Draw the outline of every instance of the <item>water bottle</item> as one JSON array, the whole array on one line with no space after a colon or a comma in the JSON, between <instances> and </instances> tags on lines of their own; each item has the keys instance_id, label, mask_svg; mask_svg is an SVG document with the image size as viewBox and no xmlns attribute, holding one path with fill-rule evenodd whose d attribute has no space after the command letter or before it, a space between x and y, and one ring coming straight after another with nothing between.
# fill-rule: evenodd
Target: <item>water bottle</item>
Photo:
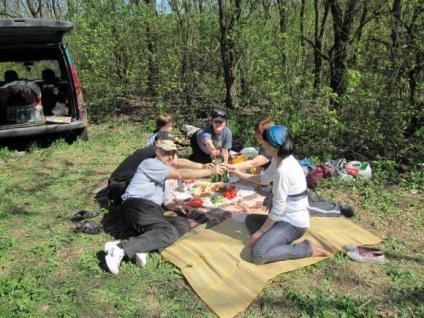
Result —
<instances>
[{"instance_id":1,"label":"water bottle","mask_svg":"<svg viewBox=\"0 0 424 318\"><path fill-rule=\"evenodd\" d=\"M225 170L223 175L222 176L222 181L226 183L229 183L230 181L230 172L229 174L228 170ZM221 161L222 163L222 158Z\"/></svg>"},{"instance_id":2,"label":"water bottle","mask_svg":"<svg viewBox=\"0 0 424 318\"><path fill-rule=\"evenodd\" d=\"M216 182L220 182L221 181L221 177L220 175L216 173L217 174L213 174L211 178L211 182L216 183ZM217 157L213 156L212 157L212 164L214 164L215 165L220 163L221 161L220 157L218 155Z\"/></svg>"}]
</instances>

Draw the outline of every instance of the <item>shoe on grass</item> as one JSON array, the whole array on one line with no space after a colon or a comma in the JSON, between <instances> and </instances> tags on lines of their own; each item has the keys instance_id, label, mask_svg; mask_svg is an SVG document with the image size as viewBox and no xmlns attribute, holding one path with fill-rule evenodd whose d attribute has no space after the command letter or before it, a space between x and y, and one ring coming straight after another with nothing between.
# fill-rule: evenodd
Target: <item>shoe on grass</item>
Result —
<instances>
[{"instance_id":1,"label":"shoe on grass","mask_svg":"<svg viewBox=\"0 0 424 318\"><path fill-rule=\"evenodd\" d=\"M355 215L354 208L348 205L340 205L340 211L341 215L342 215L348 218L352 218Z\"/></svg>"},{"instance_id":2,"label":"shoe on grass","mask_svg":"<svg viewBox=\"0 0 424 318\"><path fill-rule=\"evenodd\" d=\"M135 257L136 265L141 268L145 268L147 261L147 259L148 253L136 253Z\"/></svg>"},{"instance_id":3,"label":"shoe on grass","mask_svg":"<svg viewBox=\"0 0 424 318\"><path fill-rule=\"evenodd\" d=\"M381 249L373 247L362 246L350 245L346 245L342 248L346 251L357 251L373 253L382 253Z\"/></svg>"},{"instance_id":4,"label":"shoe on grass","mask_svg":"<svg viewBox=\"0 0 424 318\"><path fill-rule=\"evenodd\" d=\"M359 251L349 251L345 254L352 260L359 262L368 263L381 264L385 263L385 258L384 254L380 253L374 253Z\"/></svg>"},{"instance_id":5,"label":"shoe on grass","mask_svg":"<svg viewBox=\"0 0 424 318\"><path fill-rule=\"evenodd\" d=\"M117 245L121 242L120 241L116 241L114 242L109 242L105 243L104 250L106 254L105 258L106 262L106 264L110 272L116 275L119 273L119 266L125 254L124 250Z\"/></svg>"}]
</instances>

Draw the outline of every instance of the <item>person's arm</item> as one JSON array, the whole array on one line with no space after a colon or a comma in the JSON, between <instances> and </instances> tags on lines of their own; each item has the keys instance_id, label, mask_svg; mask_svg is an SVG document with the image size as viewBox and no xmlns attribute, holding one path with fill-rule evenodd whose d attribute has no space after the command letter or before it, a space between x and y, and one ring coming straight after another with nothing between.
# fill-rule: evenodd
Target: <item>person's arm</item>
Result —
<instances>
[{"instance_id":1,"label":"person's arm","mask_svg":"<svg viewBox=\"0 0 424 318\"><path fill-rule=\"evenodd\" d=\"M265 183L261 177L261 175L254 175L242 172L239 170L235 168L230 168L229 166L229 169L230 175L235 176L241 180L246 181L252 183L263 185L267 185L269 184L268 179Z\"/></svg>"},{"instance_id":2,"label":"person's arm","mask_svg":"<svg viewBox=\"0 0 424 318\"><path fill-rule=\"evenodd\" d=\"M222 175L225 170L225 168L221 165L217 165L212 168L202 169L191 169L187 168L177 169L172 169L168 174L166 178L167 179L191 179L204 178L212 176L214 174L218 174Z\"/></svg>"},{"instance_id":3,"label":"person's arm","mask_svg":"<svg viewBox=\"0 0 424 318\"><path fill-rule=\"evenodd\" d=\"M222 148L221 151L221 155L223 159L223 163L228 164L229 158L229 150L224 148Z\"/></svg>"},{"instance_id":4,"label":"person's arm","mask_svg":"<svg viewBox=\"0 0 424 318\"><path fill-rule=\"evenodd\" d=\"M219 156L220 154L220 150L216 149L216 148L213 143L212 139L209 139L204 142L204 143L206 147L209 151L212 156Z\"/></svg>"},{"instance_id":5,"label":"person's arm","mask_svg":"<svg viewBox=\"0 0 424 318\"><path fill-rule=\"evenodd\" d=\"M254 158L250 160L234 164L230 164L229 167L230 168L236 168L240 170L245 170L249 169L253 167L259 167L268 163L269 163L270 160L264 156L260 155L259 155Z\"/></svg>"},{"instance_id":6,"label":"person's arm","mask_svg":"<svg viewBox=\"0 0 424 318\"><path fill-rule=\"evenodd\" d=\"M182 158L178 158L176 161L176 163L175 168L182 169L180 168L197 169L209 169L214 167L214 165L210 163L203 164L191 161L187 159Z\"/></svg>"}]
</instances>

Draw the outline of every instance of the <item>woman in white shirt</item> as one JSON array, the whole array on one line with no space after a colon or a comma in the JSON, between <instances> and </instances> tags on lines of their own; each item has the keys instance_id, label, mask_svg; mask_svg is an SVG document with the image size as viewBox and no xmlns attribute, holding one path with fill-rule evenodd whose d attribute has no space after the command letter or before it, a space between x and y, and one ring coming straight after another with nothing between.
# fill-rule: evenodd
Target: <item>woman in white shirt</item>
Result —
<instances>
[{"instance_id":1,"label":"woman in white shirt","mask_svg":"<svg viewBox=\"0 0 424 318\"><path fill-rule=\"evenodd\" d=\"M308 210L307 184L302 167L293 155L295 148L294 141L287 128L283 126L275 125L265 130L262 135L262 145L268 154L272 155L273 159L271 164L275 166L275 173L273 177L272 202L268 215L253 214L246 217L246 225L251 235L248 244L252 249L251 253L253 262L258 265L277 261L302 258L313 256L331 256L330 252L314 245L308 240L294 244L292 242L302 237L310 226L310 218ZM250 176L246 181L261 183L259 176ZM231 174L246 180L239 171L230 169Z\"/></svg>"}]
</instances>

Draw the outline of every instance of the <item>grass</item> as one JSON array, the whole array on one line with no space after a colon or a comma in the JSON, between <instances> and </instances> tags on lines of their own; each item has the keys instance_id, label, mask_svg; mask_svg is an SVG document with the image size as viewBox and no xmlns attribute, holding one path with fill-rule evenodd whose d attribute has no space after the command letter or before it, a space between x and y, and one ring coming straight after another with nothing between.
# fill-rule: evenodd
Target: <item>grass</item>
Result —
<instances>
[{"instance_id":1,"label":"grass","mask_svg":"<svg viewBox=\"0 0 424 318\"><path fill-rule=\"evenodd\" d=\"M7 149L0 149L1 174L0 179L0 317L216 317L192 290L178 269L155 254L150 256L147 270L141 270L133 264L123 262L120 275L114 276L102 269L102 249L105 242L114 238L104 233L97 235L77 234L72 231L75 225L68 219L81 209L101 209L103 217L109 211L99 206L93 195L94 186L106 181L113 170L126 156L145 144L146 136L138 126L118 122L90 126L90 141L68 145L63 141L58 141L48 148L32 147L30 153L20 158ZM414 171L402 177L396 185L389 184L384 176L393 175L382 168L375 170L375 178L370 182L346 183L333 178L321 181L317 193L334 201L347 203L355 206L357 213L354 221L384 239L380 245L389 260L384 266L351 262L342 252L324 262L281 275L269 282L256 300L239 317L424 317L424 222L423 171ZM102 215L94 220L100 222Z\"/></svg>"}]
</instances>

